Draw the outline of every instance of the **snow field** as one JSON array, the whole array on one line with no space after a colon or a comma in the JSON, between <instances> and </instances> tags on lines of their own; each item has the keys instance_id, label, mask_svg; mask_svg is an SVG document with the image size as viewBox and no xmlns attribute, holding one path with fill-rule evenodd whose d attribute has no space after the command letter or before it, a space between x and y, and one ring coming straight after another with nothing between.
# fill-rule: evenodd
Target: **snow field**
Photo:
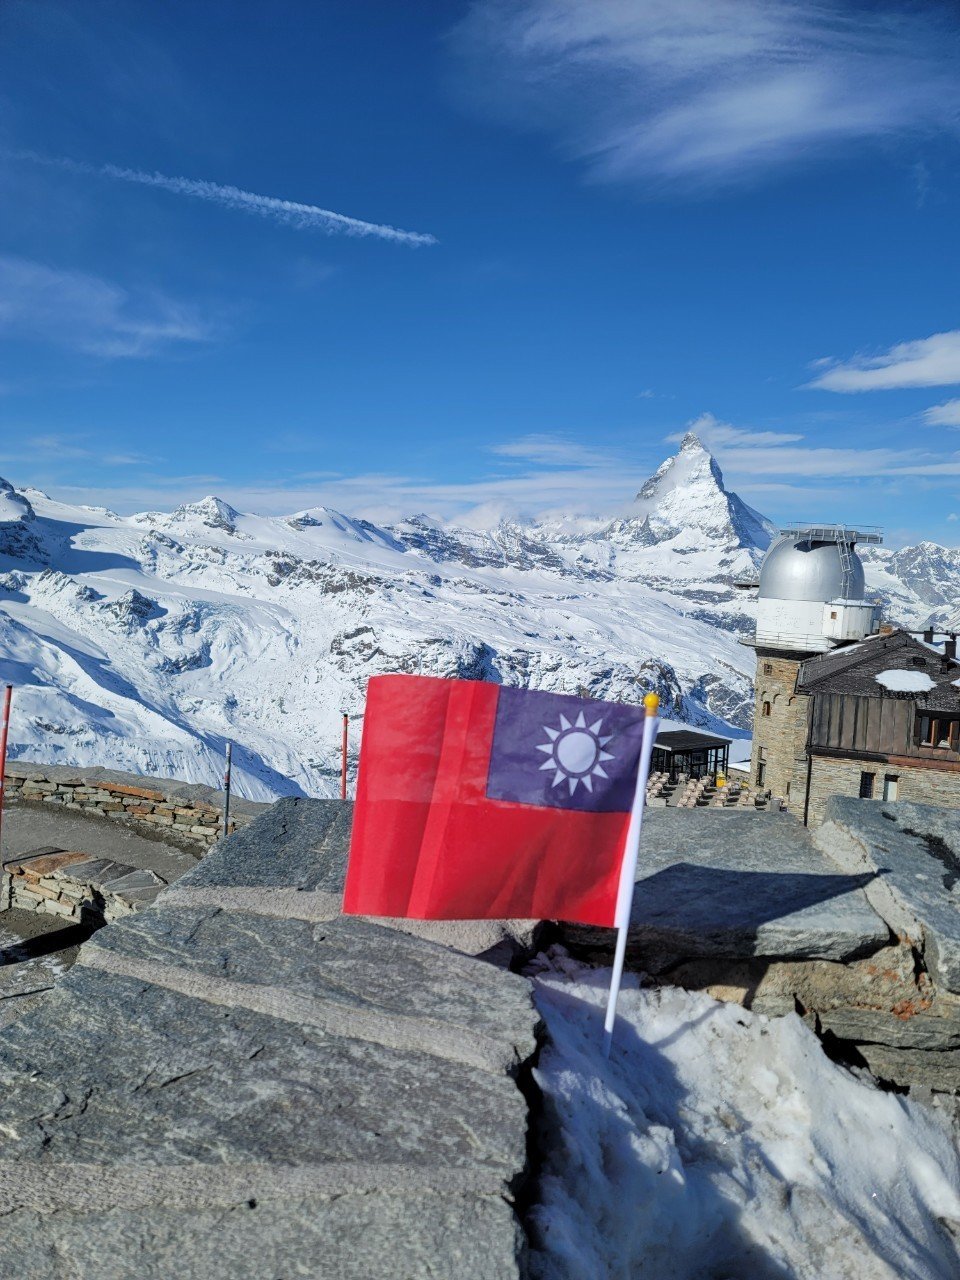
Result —
<instances>
[{"instance_id":1,"label":"snow field","mask_svg":"<svg viewBox=\"0 0 960 1280\"><path fill-rule=\"evenodd\" d=\"M955 1280L960 1273L960 1155L945 1120L905 1097L881 1091L868 1079L830 1062L815 1036L796 1015L772 1019L677 988L641 989L636 975L626 975L610 1062L603 1061L599 1045L610 970L585 968L556 948L532 965L536 1000L549 1034L535 1073L552 1131L531 1216L534 1280L907 1280Z\"/></svg>"}]
</instances>

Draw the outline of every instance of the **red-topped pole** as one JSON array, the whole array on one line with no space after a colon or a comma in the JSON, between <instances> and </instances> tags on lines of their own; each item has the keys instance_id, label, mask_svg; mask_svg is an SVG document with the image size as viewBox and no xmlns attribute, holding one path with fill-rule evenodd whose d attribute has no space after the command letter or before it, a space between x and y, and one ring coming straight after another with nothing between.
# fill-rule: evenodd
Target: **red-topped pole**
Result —
<instances>
[{"instance_id":1,"label":"red-topped pole","mask_svg":"<svg viewBox=\"0 0 960 1280\"><path fill-rule=\"evenodd\" d=\"M8 734L13 685L6 685L3 707L2 722L0 726L0 848L2 848L2 824L5 794L4 789Z\"/></svg>"},{"instance_id":2,"label":"red-topped pole","mask_svg":"<svg viewBox=\"0 0 960 1280\"><path fill-rule=\"evenodd\" d=\"M341 787L340 790L340 798L344 801L347 797L347 768L349 717L348 713L343 712L342 735Z\"/></svg>"}]
</instances>

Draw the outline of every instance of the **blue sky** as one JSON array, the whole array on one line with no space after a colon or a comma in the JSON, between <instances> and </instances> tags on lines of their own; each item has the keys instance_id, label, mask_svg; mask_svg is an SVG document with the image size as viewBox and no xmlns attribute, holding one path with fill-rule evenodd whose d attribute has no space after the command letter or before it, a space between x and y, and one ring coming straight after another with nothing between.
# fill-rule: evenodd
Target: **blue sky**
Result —
<instances>
[{"instance_id":1,"label":"blue sky","mask_svg":"<svg viewBox=\"0 0 960 1280\"><path fill-rule=\"evenodd\" d=\"M741 0L481 0L474 4L347 0L255 4L237 0L3 1L0 24L0 473L71 499L127 510L169 506L213 491L248 511L287 512L321 502L382 519L418 510L476 520L548 510L619 510L691 422L714 449L732 487L775 520L812 517L885 524L895 542L922 536L953 543L960 528L960 235L960 20L954 5Z\"/></svg>"}]
</instances>

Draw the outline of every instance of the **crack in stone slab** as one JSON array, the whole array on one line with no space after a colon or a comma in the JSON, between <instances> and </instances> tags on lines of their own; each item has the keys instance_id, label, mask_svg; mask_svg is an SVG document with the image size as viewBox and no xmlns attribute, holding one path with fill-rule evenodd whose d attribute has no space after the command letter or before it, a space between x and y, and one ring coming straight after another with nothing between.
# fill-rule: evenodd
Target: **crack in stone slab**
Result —
<instances>
[{"instance_id":1,"label":"crack in stone slab","mask_svg":"<svg viewBox=\"0 0 960 1280\"><path fill-rule=\"evenodd\" d=\"M484 1168L444 1168L381 1162L334 1161L305 1166L287 1166L261 1163L152 1165L0 1161L0 1215L22 1209L43 1213L131 1210L159 1207L191 1210L229 1206L246 1202L375 1193L398 1194L421 1193L504 1196L503 1174Z\"/></svg>"},{"instance_id":2,"label":"crack in stone slab","mask_svg":"<svg viewBox=\"0 0 960 1280\"><path fill-rule=\"evenodd\" d=\"M77 964L164 988L211 1004L241 1008L301 1025L314 1026L332 1035L365 1041L405 1052L418 1052L498 1074L515 1066L513 1049L507 1045L474 1030L446 1025L429 1019L358 1009L272 986L233 981L148 960L138 959L88 943L79 954Z\"/></svg>"}]
</instances>

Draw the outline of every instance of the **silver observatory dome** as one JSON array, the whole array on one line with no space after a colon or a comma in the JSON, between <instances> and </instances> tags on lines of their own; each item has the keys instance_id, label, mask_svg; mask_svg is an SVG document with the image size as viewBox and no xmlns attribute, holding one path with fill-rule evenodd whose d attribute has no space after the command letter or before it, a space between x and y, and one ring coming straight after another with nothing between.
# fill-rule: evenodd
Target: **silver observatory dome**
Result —
<instances>
[{"instance_id":1,"label":"silver observatory dome","mask_svg":"<svg viewBox=\"0 0 960 1280\"><path fill-rule=\"evenodd\" d=\"M852 543L855 535L847 542L840 542L835 538L820 540L804 531L787 531L771 545L764 558L760 572L758 598L790 601L825 602L840 600L863 601L865 593L864 569Z\"/></svg>"}]
</instances>

